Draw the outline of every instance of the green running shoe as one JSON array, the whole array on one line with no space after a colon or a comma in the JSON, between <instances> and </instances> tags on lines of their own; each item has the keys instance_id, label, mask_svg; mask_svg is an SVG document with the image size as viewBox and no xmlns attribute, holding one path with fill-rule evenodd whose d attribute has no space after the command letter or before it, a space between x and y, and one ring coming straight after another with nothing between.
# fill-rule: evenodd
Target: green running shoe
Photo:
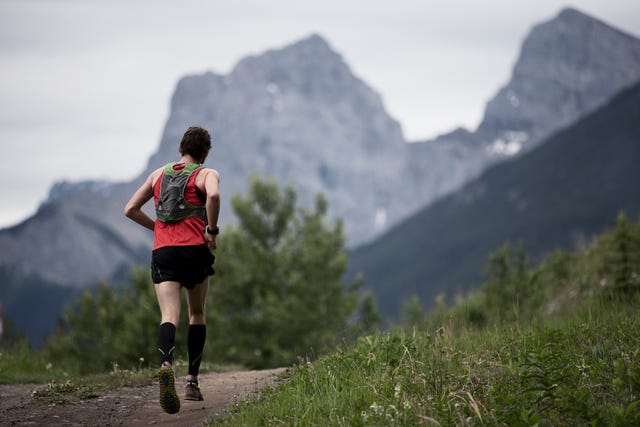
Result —
<instances>
[{"instance_id":1,"label":"green running shoe","mask_svg":"<svg viewBox=\"0 0 640 427\"><path fill-rule=\"evenodd\" d=\"M158 374L160 389L160 404L164 411L170 414L177 413L180 409L180 401L175 389L175 378L173 370L169 367L161 367Z\"/></svg>"}]
</instances>

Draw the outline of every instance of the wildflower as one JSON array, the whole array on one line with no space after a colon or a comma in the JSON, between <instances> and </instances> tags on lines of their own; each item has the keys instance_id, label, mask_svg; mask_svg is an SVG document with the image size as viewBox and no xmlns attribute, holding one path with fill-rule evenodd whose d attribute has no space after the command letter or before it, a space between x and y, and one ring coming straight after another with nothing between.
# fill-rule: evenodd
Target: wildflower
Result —
<instances>
[{"instance_id":1,"label":"wildflower","mask_svg":"<svg viewBox=\"0 0 640 427\"><path fill-rule=\"evenodd\" d=\"M394 421L394 420L398 415L398 411L395 405L389 405L385 413L386 418L390 421Z\"/></svg>"},{"instance_id":2,"label":"wildflower","mask_svg":"<svg viewBox=\"0 0 640 427\"><path fill-rule=\"evenodd\" d=\"M379 405L375 402L369 406L373 416L377 416L383 413L384 413L384 408L380 405Z\"/></svg>"},{"instance_id":3,"label":"wildflower","mask_svg":"<svg viewBox=\"0 0 640 427\"><path fill-rule=\"evenodd\" d=\"M401 389L401 385L399 383L395 385L394 392L394 398L397 400L401 399L400 398Z\"/></svg>"}]
</instances>

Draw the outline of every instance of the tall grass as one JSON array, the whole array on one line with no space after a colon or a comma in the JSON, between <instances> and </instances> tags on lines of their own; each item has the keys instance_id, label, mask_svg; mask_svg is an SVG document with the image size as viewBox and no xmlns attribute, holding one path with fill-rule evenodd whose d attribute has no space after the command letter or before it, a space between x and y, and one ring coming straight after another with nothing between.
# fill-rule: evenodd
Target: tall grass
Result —
<instances>
[{"instance_id":1,"label":"tall grass","mask_svg":"<svg viewBox=\"0 0 640 427\"><path fill-rule=\"evenodd\" d=\"M596 302L562 318L476 329L445 321L439 326L424 330L414 329L363 337L352 347L338 351L313 363L301 363L292 371L289 379L277 389L268 391L258 402L237 405L230 419L210 421L212 425L446 425L640 425L640 306L636 297L632 302Z\"/></svg>"},{"instance_id":2,"label":"tall grass","mask_svg":"<svg viewBox=\"0 0 640 427\"><path fill-rule=\"evenodd\" d=\"M63 366L59 365L53 366L42 353L35 350L28 344L26 340L20 340L8 346L0 347L0 384L19 383L40 383L49 381L53 379L58 380L65 379L68 375Z\"/></svg>"},{"instance_id":3,"label":"tall grass","mask_svg":"<svg viewBox=\"0 0 640 427\"><path fill-rule=\"evenodd\" d=\"M142 358L139 365L136 369L121 369L115 362L111 370L96 374L80 376L78 367L68 363L52 363L45 352L39 351L31 347L26 340L19 340L9 345L0 348L0 384L16 384L20 383L41 384L47 385L38 389L34 396L52 402L66 403L71 398L86 398L99 396L103 391L120 387L140 387L152 384L156 372L148 367Z\"/></svg>"},{"instance_id":4,"label":"tall grass","mask_svg":"<svg viewBox=\"0 0 640 427\"><path fill-rule=\"evenodd\" d=\"M640 220L632 224L621 214L615 229L572 254L554 252L534 268L528 270L526 257L520 249L514 254L507 244L489 258L487 282L471 294L459 297L453 307L447 307L442 299L436 300L436 308L426 315L417 297L410 300L403 316L408 328L361 338L357 342L315 362L298 364L285 384L263 395L259 402L238 405L229 420L212 420L210 424L231 425L334 425L340 426L419 425L555 426L576 425L613 426L640 425Z\"/></svg>"}]
</instances>

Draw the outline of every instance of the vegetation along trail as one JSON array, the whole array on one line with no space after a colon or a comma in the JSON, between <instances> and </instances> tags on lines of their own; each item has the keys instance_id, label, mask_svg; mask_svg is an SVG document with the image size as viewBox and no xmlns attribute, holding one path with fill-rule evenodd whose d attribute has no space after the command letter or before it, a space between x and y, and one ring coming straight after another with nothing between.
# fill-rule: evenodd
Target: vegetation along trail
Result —
<instances>
[{"instance_id":1,"label":"vegetation along trail","mask_svg":"<svg viewBox=\"0 0 640 427\"><path fill-rule=\"evenodd\" d=\"M158 403L158 385L139 387L126 387L105 391L98 395L89 393L84 396L73 396L62 393L46 393L51 386L24 384L0 385L0 425L51 425L80 426L89 425L110 426L121 425L128 426L151 425L178 426L192 426L203 425L206 420L216 417L223 417L234 403L257 397L262 389L267 386L273 386L278 380L278 375L284 372L285 368L268 370L223 372L219 373L208 373L200 375L201 389L206 400L200 402L181 400L182 407L179 413L172 415L164 413ZM177 381L178 393L183 394ZM63 385L57 390L63 392Z\"/></svg>"}]
</instances>

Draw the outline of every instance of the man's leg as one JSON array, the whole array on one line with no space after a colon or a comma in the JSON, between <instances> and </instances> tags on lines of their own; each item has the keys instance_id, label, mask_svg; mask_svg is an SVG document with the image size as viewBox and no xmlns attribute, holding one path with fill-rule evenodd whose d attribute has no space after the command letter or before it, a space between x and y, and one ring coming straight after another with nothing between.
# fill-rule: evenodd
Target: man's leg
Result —
<instances>
[{"instance_id":1,"label":"man's leg","mask_svg":"<svg viewBox=\"0 0 640 427\"><path fill-rule=\"evenodd\" d=\"M198 374L206 337L206 327L205 304L208 287L208 276L204 281L196 285L193 289L187 290L187 301L189 313L189 328L188 335L189 379L196 379Z\"/></svg>"},{"instance_id":2,"label":"man's leg","mask_svg":"<svg viewBox=\"0 0 640 427\"><path fill-rule=\"evenodd\" d=\"M197 379L206 337L206 323L204 307L208 285L208 278L198 284L192 289L187 291L187 298L189 313L188 348L188 357L189 361L187 383L185 397L188 400L194 400L199 401L204 399L199 389L199 384Z\"/></svg>"},{"instance_id":3,"label":"man's leg","mask_svg":"<svg viewBox=\"0 0 640 427\"><path fill-rule=\"evenodd\" d=\"M176 330L179 321L180 311L180 284L176 282L171 282L167 281L155 285L156 294L161 313L161 321L158 330L158 344L161 355L161 364L166 365L171 365L173 356Z\"/></svg>"},{"instance_id":4,"label":"man's leg","mask_svg":"<svg viewBox=\"0 0 640 427\"><path fill-rule=\"evenodd\" d=\"M175 390L175 376L171 367L174 349L176 326L178 325L180 310L180 284L176 282L163 282L155 285L156 294L161 313L161 323L158 329L158 344L161 355L161 367L158 375L160 387L160 404L164 411L168 413L177 413L180 409L180 402Z\"/></svg>"}]
</instances>

